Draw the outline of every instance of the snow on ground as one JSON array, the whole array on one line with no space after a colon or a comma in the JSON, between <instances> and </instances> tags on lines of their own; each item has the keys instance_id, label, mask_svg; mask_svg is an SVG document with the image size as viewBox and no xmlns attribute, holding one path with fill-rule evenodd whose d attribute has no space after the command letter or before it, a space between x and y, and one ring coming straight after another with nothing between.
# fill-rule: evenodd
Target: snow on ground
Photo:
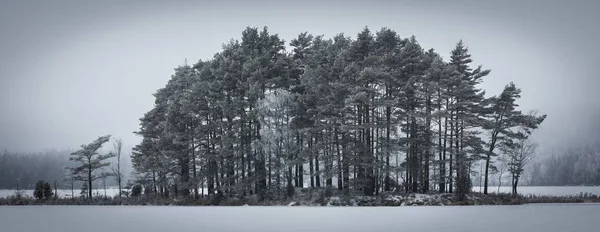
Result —
<instances>
[{"instance_id":1,"label":"snow on ground","mask_svg":"<svg viewBox=\"0 0 600 232\"><path fill-rule=\"evenodd\" d=\"M209 231L213 232L228 231L258 231L262 232L339 231L349 232L382 231L421 231L425 232L456 231L517 232L521 231L536 232L568 231L572 232L595 231L600 227L600 205L588 204L538 204L514 206L466 206L392 207L237 207L187 207L165 206L8 206L0 207L0 227L2 231L18 232L25 231L78 231L95 232L118 231L143 231L148 232L157 231Z\"/></svg>"},{"instance_id":2,"label":"snow on ground","mask_svg":"<svg viewBox=\"0 0 600 232\"><path fill-rule=\"evenodd\" d=\"M583 193L588 193L598 195L600 195L600 186L519 186L517 191L521 194L528 195L566 196L575 195L579 195ZM0 198L5 198L12 195L15 195L15 190L10 190L0 189ZM63 198L71 196L71 189L59 189L58 192L59 197ZM118 189L114 188L106 188L106 196L114 196L118 195ZM501 193L511 193L511 187L507 186L503 186L499 188ZM93 194L96 196L104 196L105 194L104 189L95 189ZM498 186L490 186L488 191L491 193L498 193ZM24 190L23 194L33 198L33 190ZM480 191L479 185L472 188L473 192L482 192L482 187ZM417 201L422 200L426 196L416 195ZM79 196L80 189L74 189L75 196ZM391 201L396 201L399 199L388 199ZM205 194L207 191L205 188Z\"/></svg>"},{"instance_id":3,"label":"snow on ground","mask_svg":"<svg viewBox=\"0 0 600 232\"><path fill-rule=\"evenodd\" d=\"M117 196L119 192L117 188L107 188L105 193L104 189L94 189L92 194L95 196L109 196L107 197ZM72 192L71 189L59 189L58 188L57 193L60 198L71 197ZM12 195L15 195L16 191L17 190L8 190L0 189L0 198L5 198ZM21 190L23 191L23 195L29 197L33 197L33 194L34 190ZM75 196L80 196L81 189L74 189L73 191Z\"/></svg>"},{"instance_id":4,"label":"snow on ground","mask_svg":"<svg viewBox=\"0 0 600 232\"><path fill-rule=\"evenodd\" d=\"M107 188L105 193L105 189L94 189L93 191L93 195L96 196L104 196L113 197L118 195L118 188ZM60 198L71 197L72 193L71 189L59 189L58 188L57 193ZM16 192L16 190L14 190L0 189L0 198L5 198L9 196L14 196ZM23 191L23 195L29 197L33 197L33 194L34 190L21 190ZM73 191L75 196L80 196L80 189L74 189ZM205 188L204 190L205 194L209 191ZM125 191L129 191L131 190L123 189L121 190ZM200 195L201 191L200 189L199 193Z\"/></svg>"},{"instance_id":5,"label":"snow on ground","mask_svg":"<svg viewBox=\"0 0 600 232\"><path fill-rule=\"evenodd\" d=\"M578 195L587 193L589 194L600 195L600 186L519 186L517 189L518 193L525 195L535 195L558 196L567 196ZM509 186L500 186L500 193L511 193L513 189ZM498 186L491 186L488 188L488 192L493 193L498 193ZM472 190L474 192L483 192L483 189L478 186L474 186Z\"/></svg>"}]
</instances>

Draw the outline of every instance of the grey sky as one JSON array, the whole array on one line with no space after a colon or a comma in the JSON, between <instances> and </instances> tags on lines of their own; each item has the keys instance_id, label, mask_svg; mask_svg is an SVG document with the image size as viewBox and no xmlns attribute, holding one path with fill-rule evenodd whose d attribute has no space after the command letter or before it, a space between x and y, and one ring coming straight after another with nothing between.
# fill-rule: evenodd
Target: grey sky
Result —
<instances>
[{"instance_id":1,"label":"grey sky","mask_svg":"<svg viewBox=\"0 0 600 232\"><path fill-rule=\"evenodd\" d=\"M372 1L365 3L314 1L266 1L251 3L244 1L219 1L215 3L195 1L0 1L0 149L7 148L12 151L40 151L46 149L74 148L106 133L120 137L130 146L141 140L131 133L138 129L138 119L153 106L152 94L167 82L175 67L183 63L186 58L191 62L212 57L229 39L238 39L246 26L260 27L268 26L271 33L277 33L288 42L298 34L305 31L330 37L340 32L353 37L366 25L374 32L385 26L397 31L402 37L415 36L424 48L433 48L446 58L458 40L462 38L470 50L475 63L493 70L483 86L491 94L498 94L505 84L514 81L523 91L521 103L524 109L535 109L550 115L535 136L545 149L565 142L597 141L600 136L599 78L596 70L600 64L600 25L600 1L533 1L406 1Z\"/></svg>"}]
</instances>

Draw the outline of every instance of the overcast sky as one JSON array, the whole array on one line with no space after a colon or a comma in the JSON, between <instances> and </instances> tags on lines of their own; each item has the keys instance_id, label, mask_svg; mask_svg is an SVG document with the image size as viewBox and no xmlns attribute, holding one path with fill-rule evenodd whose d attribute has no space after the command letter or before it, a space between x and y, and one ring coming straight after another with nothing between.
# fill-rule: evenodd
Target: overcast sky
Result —
<instances>
[{"instance_id":1,"label":"overcast sky","mask_svg":"<svg viewBox=\"0 0 600 232\"><path fill-rule=\"evenodd\" d=\"M456 42L462 39L469 48L474 62L492 70L482 87L490 94L498 94L507 83L514 81L523 91L520 103L524 110L536 109L549 116L534 138L546 149L564 144L597 140L600 136L600 78L597 72L600 65L600 1L588 0L575 1L539 0L525 1L509 0L489 2L475 1L372 1L365 3L314 1L263 1L250 4L245 1L136 1L62 1L0 0L0 150L34 152L49 149L75 148L105 134L121 137L129 147L141 140L131 132L138 130L138 119L154 105L152 93L165 85L176 67L186 59L191 62L209 58L221 49L221 45L233 38L239 39L244 28L268 26L271 33L278 33L287 43L301 32L330 37L341 32L353 37L366 25L374 32L385 26L394 30L404 37L415 35L423 48L433 48L447 59Z\"/></svg>"}]
</instances>

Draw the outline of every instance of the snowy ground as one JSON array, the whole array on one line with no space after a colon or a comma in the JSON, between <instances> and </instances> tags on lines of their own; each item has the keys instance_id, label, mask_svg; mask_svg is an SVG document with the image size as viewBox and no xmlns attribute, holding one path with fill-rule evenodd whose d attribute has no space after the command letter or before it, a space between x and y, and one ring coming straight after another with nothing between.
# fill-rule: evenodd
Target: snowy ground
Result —
<instances>
[{"instance_id":1,"label":"snowy ground","mask_svg":"<svg viewBox=\"0 0 600 232\"><path fill-rule=\"evenodd\" d=\"M117 188L107 188L105 193L105 189L94 189L92 194L95 196L105 196L105 195L110 197L115 196L117 196L119 192ZM68 197L71 197L71 193L72 193L71 189L59 189L58 188L57 193L60 198ZM0 189L0 198L5 198L12 195L15 195L16 190L8 190ZM33 194L34 190L23 190L24 195L29 197L33 197ZM79 194L81 190L80 189L76 189L73 191L75 196L80 196Z\"/></svg>"},{"instance_id":2,"label":"snowy ground","mask_svg":"<svg viewBox=\"0 0 600 232\"><path fill-rule=\"evenodd\" d=\"M364 208L346 207L207 207L101 206L0 206L0 230L13 232L30 231L84 231L88 232L129 231L161 232L168 231L258 231L262 232L275 231L297 232L295 231L342 231L346 232L387 231L449 231L484 231L489 232L500 231L504 232L509 231L546 232L561 231L581 232L596 231L600 226L600 204L539 204L515 206L470 206L390 207Z\"/></svg>"},{"instance_id":3,"label":"snowy ground","mask_svg":"<svg viewBox=\"0 0 600 232\"><path fill-rule=\"evenodd\" d=\"M558 196L564 196L579 195L583 193L587 193L596 195L600 195L600 186L518 186L517 190L519 194L528 195L535 195ZM512 191L510 186L503 186L499 188L501 193L511 193ZM488 188L488 192L493 193L498 193L498 186L491 186ZM474 192L483 192L483 189L478 186L474 186L472 190Z\"/></svg>"},{"instance_id":4,"label":"snowy ground","mask_svg":"<svg viewBox=\"0 0 600 232\"><path fill-rule=\"evenodd\" d=\"M93 195L96 196L106 196L110 197L117 196L119 191L117 187L110 187L112 188L107 188L106 191L103 189L94 189L93 191ZM60 198L71 197L72 193L71 189L59 189L58 188L57 193ZM0 189L0 198L6 198L6 197L15 195L16 190L14 190ZM33 194L34 190L23 190L24 195L29 197L33 197ZM74 189L73 191L75 196L80 196L80 189ZM204 190L205 194L209 191L205 188ZM125 191L129 191L131 190L123 189L121 190ZM202 193L200 189L199 194Z\"/></svg>"},{"instance_id":5,"label":"snowy ground","mask_svg":"<svg viewBox=\"0 0 600 232\"><path fill-rule=\"evenodd\" d=\"M600 195L600 186L519 186L517 191L521 194L527 195L531 194L536 195L559 196L579 195L582 193L589 193L597 195ZM15 190L8 190L0 189L0 199L15 194ZM58 192L59 197L71 197L71 189L59 189ZM106 189L106 196L114 196L118 195L118 189L114 188L110 188ZM511 193L511 187L507 186L503 186L499 188L501 193ZM93 194L95 195L104 196L105 193L103 189L95 189ZM498 186L489 186L489 193L498 193ZM31 197L33 196L33 190L24 190L24 194ZM480 192L480 186L473 186L473 192ZM79 196L80 190L77 189L74 191L76 196Z\"/></svg>"}]
</instances>

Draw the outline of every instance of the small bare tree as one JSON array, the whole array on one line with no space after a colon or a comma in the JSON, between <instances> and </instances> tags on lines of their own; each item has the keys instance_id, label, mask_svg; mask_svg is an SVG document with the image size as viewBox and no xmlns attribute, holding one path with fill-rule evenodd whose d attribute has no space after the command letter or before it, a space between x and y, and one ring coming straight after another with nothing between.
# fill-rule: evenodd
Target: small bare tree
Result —
<instances>
[{"instance_id":1,"label":"small bare tree","mask_svg":"<svg viewBox=\"0 0 600 232\"><path fill-rule=\"evenodd\" d=\"M535 157L535 152L538 145L530 140L528 137L523 137L510 144L507 144L505 151L508 156L508 170L512 176L512 194L517 195L517 188L519 180L524 171L525 166Z\"/></svg>"},{"instance_id":2,"label":"small bare tree","mask_svg":"<svg viewBox=\"0 0 600 232\"><path fill-rule=\"evenodd\" d=\"M497 160L499 164L497 168L498 176L498 187L497 192L500 193L500 188L502 185L502 176L506 170L508 165L507 164L507 159L505 156L501 156Z\"/></svg>"},{"instance_id":3,"label":"small bare tree","mask_svg":"<svg viewBox=\"0 0 600 232\"><path fill-rule=\"evenodd\" d=\"M66 177L63 180L63 182L69 182L71 186L71 197L73 198L75 197L74 192L75 173L74 169L70 167L65 167L65 168L67 171L68 172Z\"/></svg>"},{"instance_id":4,"label":"small bare tree","mask_svg":"<svg viewBox=\"0 0 600 232\"><path fill-rule=\"evenodd\" d=\"M123 175L121 171L121 165L120 165L122 149L122 141L119 137L113 141L113 154L115 155L116 161L116 166L111 167L113 174L114 175L118 185L118 192L120 198L122 195L122 183Z\"/></svg>"},{"instance_id":5,"label":"small bare tree","mask_svg":"<svg viewBox=\"0 0 600 232\"><path fill-rule=\"evenodd\" d=\"M58 180L54 180L53 183L54 191L54 195L57 199L58 197L57 188L58 186L58 182L59 182Z\"/></svg>"},{"instance_id":6,"label":"small bare tree","mask_svg":"<svg viewBox=\"0 0 600 232\"><path fill-rule=\"evenodd\" d=\"M113 173L105 172L104 172L100 174L100 178L102 181L104 193L104 197L107 197L106 188L106 178L111 177L109 176L113 176Z\"/></svg>"}]
</instances>

